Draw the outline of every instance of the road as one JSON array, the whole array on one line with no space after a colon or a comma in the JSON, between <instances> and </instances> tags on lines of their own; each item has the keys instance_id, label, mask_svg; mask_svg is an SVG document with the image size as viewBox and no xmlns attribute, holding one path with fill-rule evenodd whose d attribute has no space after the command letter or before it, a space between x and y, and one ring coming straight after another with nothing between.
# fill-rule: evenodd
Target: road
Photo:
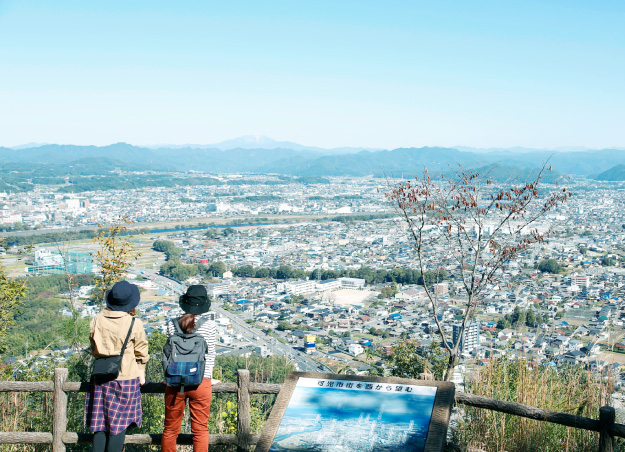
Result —
<instances>
[{"instance_id":1,"label":"road","mask_svg":"<svg viewBox=\"0 0 625 452\"><path fill-rule=\"evenodd\" d=\"M257 346L265 345L271 353L275 355L289 358L297 367L299 371L308 372L318 372L322 371L333 372L330 368L319 363L310 358L305 354L297 350L273 337L267 335L257 328L248 324L242 319L234 313L225 310L220 307L214 306L212 310L231 321L235 333L243 336L250 343Z\"/></svg>"},{"instance_id":2,"label":"road","mask_svg":"<svg viewBox=\"0 0 625 452\"><path fill-rule=\"evenodd\" d=\"M227 311L213 303L212 310L220 316L228 318L233 326L235 335L241 335L247 343L257 346L265 346L273 355L285 357L291 360L299 371L306 372L333 372L332 369L312 359L303 353L286 344L284 344L275 338L267 335L261 330L248 324L240 317L237 314ZM143 276L150 278L154 284L164 289L173 291L178 296L186 291L186 286L180 284L175 281L160 275L156 271L145 270Z\"/></svg>"}]
</instances>

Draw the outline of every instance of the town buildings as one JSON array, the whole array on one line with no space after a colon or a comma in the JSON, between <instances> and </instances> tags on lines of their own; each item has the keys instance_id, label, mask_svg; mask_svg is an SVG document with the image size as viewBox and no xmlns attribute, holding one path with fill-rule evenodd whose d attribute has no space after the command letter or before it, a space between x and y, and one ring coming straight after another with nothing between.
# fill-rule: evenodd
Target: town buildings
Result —
<instances>
[{"instance_id":1,"label":"town buildings","mask_svg":"<svg viewBox=\"0 0 625 452\"><path fill-rule=\"evenodd\" d=\"M216 302L228 307L236 315L274 333L292 346L303 348L306 334L318 337L313 357L325 362L348 363L355 369L364 364L361 350L387 350L399 341L412 340L423 346L440 346L442 340L432 317L429 301L421 285L400 282L401 271L418 269L412 244L400 219L391 217L362 221L329 221L325 215L337 215L341 212L360 213L391 212L376 189L384 182L368 178L334 178L331 184L262 185L276 177L253 176L257 185L160 188L85 193L67 200L43 189L27 195L12 193L4 194L1 220L8 226L19 220L34 228L82 227L128 215L138 221L251 217L280 212L286 218L307 213L294 223L235 228L235 233L208 238L205 227L194 230L171 230L152 234L148 240L169 239L181 250L181 262L186 265L223 262L227 271L218 282L203 280ZM538 220L537 227L552 231L546 241L523 252L506 265L481 295L474 319L461 339L462 362L469 371L494 356L510 356L550 365L579 364L599 370L609 364L611 350L625 349L623 335L625 279L624 254L625 190L614 190L614 185L582 180L574 182L577 194L560 209ZM463 317L465 299L458 266L451 263L445 268L449 278L433 287L443 331L454 341L458 339L457 323ZM232 270L246 266L274 269L284 265L307 272L308 278L286 280L234 277ZM44 267L64 267L49 245L39 245L33 256L32 273L44 273ZM156 328L156 318L175 314L176 308L175 303L158 302L144 313L148 328ZM554 259L565 269L563 274L540 273L536 268L542 259ZM242 344L222 325L223 344ZM380 297L383 288L391 285L396 280L397 292L389 298ZM525 314L523 322L499 323L521 311ZM157 272L163 259L156 265L134 269L141 280L140 271ZM383 270L386 275L382 281L372 281L367 275ZM341 272L364 271L361 278L341 277ZM277 330L282 321L297 330ZM434 243L432 253L444 252L444 248ZM94 315L92 309L85 305L84 316ZM159 290L172 293L172 288L158 286Z\"/></svg>"}]
</instances>

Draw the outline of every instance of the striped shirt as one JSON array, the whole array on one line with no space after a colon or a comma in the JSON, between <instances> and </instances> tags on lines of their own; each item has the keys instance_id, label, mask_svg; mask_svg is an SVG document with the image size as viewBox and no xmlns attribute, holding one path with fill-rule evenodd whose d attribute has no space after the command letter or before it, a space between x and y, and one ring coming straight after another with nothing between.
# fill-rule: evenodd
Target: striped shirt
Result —
<instances>
[{"instance_id":1,"label":"striped shirt","mask_svg":"<svg viewBox=\"0 0 625 452\"><path fill-rule=\"evenodd\" d=\"M216 324L214 320L214 313L210 312L196 317L196 323L198 323L202 317L206 319L197 332L205 339L207 346L207 352L205 356L205 371L204 378L212 378L212 374L214 366L216 353L215 347L216 339ZM168 320L166 326L166 333L168 337L174 334L176 330L173 322L178 320L177 318Z\"/></svg>"}]
</instances>

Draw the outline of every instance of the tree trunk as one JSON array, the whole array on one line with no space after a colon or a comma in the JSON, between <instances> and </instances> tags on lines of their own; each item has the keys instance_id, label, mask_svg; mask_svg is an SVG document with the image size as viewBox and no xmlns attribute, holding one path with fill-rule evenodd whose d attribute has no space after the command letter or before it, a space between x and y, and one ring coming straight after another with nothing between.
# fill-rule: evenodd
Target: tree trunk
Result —
<instances>
[{"instance_id":1,"label":"tree trunk","mask_svg":"<svg viewBox=\"0 0 625 452\"><path fill-rule=\"evenodd\" d=\"M444 381L450 381L453 375L453 372L455 368L456 364L457 356L457 352L450 352L450 356L449 356L447 368L445 372L444 379Z\"/></svg>"}]
</instances>

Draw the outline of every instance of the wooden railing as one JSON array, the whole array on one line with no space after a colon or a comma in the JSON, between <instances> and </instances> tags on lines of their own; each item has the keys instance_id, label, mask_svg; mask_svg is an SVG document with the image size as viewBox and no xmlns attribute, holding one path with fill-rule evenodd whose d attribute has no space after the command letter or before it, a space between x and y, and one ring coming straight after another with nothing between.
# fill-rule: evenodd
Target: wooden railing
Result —
<instances>
[{"instance_id":1,"label":"wooden railing","mask_svg":"<svg viewBox=\"0 0 625 452\"><path fill-rule=\"evenodd\" d=\"M0 382L0 392L46 392L53 393L53 418L52 433L32 432L0 432L0 444L52 444L52 452L64 452L66 444L86 444L92 442L93 435L86 433L67 432L67 414L68 392L87 392L89 388L89 382L67 382L68 370L64 368L56 368L54 375L54 381L30 382ZM219 383L212 386L212 393L237 393L237 434L209 434L210 444L225 444L236 445L239 451L249 451L251 446L258 442L260 435L251 433L250 394L278 394L282 385L251 383L248 370L238 370L238 383ZM125 444L161 444L162 434L133 434L126 436ZM141 392L149 394L164 393L166 386L162 383L148 383L141 387ZM192 444L192 434L179 434L177 444Z\"/></svg>"},{"instance_id":2,"label":"wooden railing","mask_svg":"<svg viewBox=\"0 0 625 452\"><path fill-rule=\"evenodd\" d=\"M67 382L68 370L64 368L57 368L54 374L54 381L32 382L0 382L0 392L53 392L53 407L54 411L52 433L38 432L0 432L0 444L52 444L52 452L65 452L65 444L78 444L91 443L93 434L67 432L67 405L69 392L86 392L89 386L87 382ZM600 419L595 419L541 409L513 402L507 402L456 391L456 404L481 408L541 421L598 432L599 436L599 452L613 452L615 437L625 437L625 425L615 423L615 409L608 406L600 408ZM223 444L236 445L239 452L247 451L258 442L260 435L251 432L250 394L277 394L281 388L281 384L250 383L249 370L238 370L238 383L219 383L212 386L213 393L237 393L237 434L210 434L210 444ZM158 434L135 434L126 436L125 444L160 444L162 435ZM148 383L141 387L142 393L164 393L165 385L161 383ZM192 434L181 434L178 438L178 444L192 444Z\"/></svg>"}]
</instances>

